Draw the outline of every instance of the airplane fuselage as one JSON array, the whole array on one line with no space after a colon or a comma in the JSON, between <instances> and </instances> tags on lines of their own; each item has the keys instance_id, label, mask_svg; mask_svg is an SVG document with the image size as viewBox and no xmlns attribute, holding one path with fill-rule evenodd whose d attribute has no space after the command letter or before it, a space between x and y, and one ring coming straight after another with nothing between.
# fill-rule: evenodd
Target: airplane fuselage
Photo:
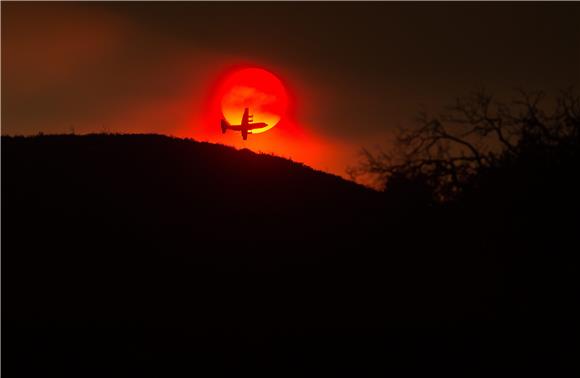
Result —
<instances>
[{"instance_id":1,"label":"airplane fuselage","mask_svg":"<svg viewBox=\"0 0 580 378\"><path fill-rule=\"evenodd\" d=\"M267 126L267 124L262 122L258 122L260 123L251 123L244 125L228 125L228 129L232 130L237 131L245 130L250 131L254 129L262 128Z\"/></svg>"},{"instance_id":2,"label":"airplane fuselage","mask_svg":"<svg viewBox=\"0 0 580 378\"><path fill-rule=\"evenodd\" d=\"M242 121L240 125L231 125L224 119L222 119L221 124L222 133L226 133L226 130L240 131L244 140L246 140L249 133L251 133L251 130L258 129L268 126L265 122L256 122L258 123L251 122L253 116L249 114L249 109L245 107L243 118L242 116Z\"/></svg>"}]
</instances>

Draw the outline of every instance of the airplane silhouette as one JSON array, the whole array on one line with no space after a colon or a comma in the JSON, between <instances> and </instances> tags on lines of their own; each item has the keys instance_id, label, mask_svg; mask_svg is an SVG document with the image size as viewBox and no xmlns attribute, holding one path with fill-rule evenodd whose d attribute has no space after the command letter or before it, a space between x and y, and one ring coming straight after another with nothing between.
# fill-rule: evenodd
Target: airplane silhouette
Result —
<instances>
[{"instance_id":1,"label":"airplane silhouette","mask_svg":"<svg viewBox=\"0 0 580 378\"><path fill-rule=\"evenodd\" d=\"M268 124L261 122L257 123L253 123L253 115L249 115L249 108L245 108L243 116L240 125L231 125L224 119L221 120L221 125L222 133L225 134L228 129L236 131L241 131L242 136L243 140L247 140L248 133L251 134L251 130L265 127Z\"/></svg>"}]
</instances>

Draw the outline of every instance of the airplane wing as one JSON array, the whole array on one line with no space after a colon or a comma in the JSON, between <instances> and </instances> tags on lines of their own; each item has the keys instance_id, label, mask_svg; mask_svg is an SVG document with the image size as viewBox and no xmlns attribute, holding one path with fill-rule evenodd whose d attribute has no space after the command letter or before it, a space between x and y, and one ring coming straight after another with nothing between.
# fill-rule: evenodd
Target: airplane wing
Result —
<instances>
[{"instance_id":1,"label":"airplane wing","mask_svg":"<svg viewBox=\"0 0 580 378\"><path fill-rule=\"evenodd\" d=\"M248 124L249 122L249 108L245 108L242 119L241 124L243 126Z\"/></svg>"}]
</instances>

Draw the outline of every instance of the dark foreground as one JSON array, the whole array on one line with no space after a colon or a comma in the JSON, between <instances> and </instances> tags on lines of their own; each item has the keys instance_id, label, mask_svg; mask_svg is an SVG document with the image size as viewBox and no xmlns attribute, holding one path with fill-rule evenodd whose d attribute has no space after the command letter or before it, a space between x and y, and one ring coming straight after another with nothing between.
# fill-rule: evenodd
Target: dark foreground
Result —
<instances>
[{"instance_id":1,"label":"dark foreground","mask_svg":"<svg viewBox=\"0 0 580 378\"><path fill-rule=\"evenodd\" d=\"M575 240L578 203L569 201L578 193L567 177L557 184L559 197L547 192L541 179L536 186L507 184L507 190L454 205L420 208L404 206L384 195L286 160L214 145L150 135L92 136L2 137L2 297L3 365L5 376L238 376L244 373L273 376L383 375L408 376L442 373L467 376L533 372L554 375L571 375L578 355L578 246Z\"/></svg>"}]
</instances>

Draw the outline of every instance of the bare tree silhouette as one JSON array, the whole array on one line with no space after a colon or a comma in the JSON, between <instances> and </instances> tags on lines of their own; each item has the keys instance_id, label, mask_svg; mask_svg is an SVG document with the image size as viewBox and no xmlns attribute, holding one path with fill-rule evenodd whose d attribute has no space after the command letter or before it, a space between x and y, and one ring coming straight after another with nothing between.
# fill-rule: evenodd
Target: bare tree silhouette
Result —
<instances>
[{"instance_id":1,"label":"bare tree silhouette","mask_svg":"<svg viewBox=\"0 0 580 378\"><path fill-rule=\"evenodd\" d=\"M349 174L355 179L365 175L370 176L388 192L412 182L432 192L434 200L443 201L455 198L480 173L487 169L501 166L511 161L538 155L553 154L556 150L559 157L577 153L580 134L580 98L571 88L562 91L550 104L543 92L528 92L519 90L515 99L507 103L496 101L492 95L480 90L457 100L452 106L448 106L442 114L436 116L420 113L417 119L419 127L411 129L400 129L396 136L394 146L390 151L379 150L374 153L366 149L361 150L362 159L357 166L349 168Z\"/></svg>"}]
</instances>

